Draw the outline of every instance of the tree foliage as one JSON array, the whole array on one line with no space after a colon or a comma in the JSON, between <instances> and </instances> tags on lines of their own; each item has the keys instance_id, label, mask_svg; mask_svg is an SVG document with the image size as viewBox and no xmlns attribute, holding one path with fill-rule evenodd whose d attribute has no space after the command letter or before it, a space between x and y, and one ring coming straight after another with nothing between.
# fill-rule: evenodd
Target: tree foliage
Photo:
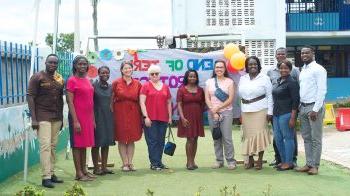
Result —
<instances>
[{"instance_id":1,"label":"tree foliage","mask_svg":"<svg viewBox=\"0 0 350 196\"><path fill-rule=\"evenodd\" d=\"M58 37L57 38L57 43L56 50L58 51L73 52L74 50L74 33L60 33ZM47 33L47 35L45 39L46 44L52 48L53 48L53 34L51 33Z\"/></svg>"}]
</instances>

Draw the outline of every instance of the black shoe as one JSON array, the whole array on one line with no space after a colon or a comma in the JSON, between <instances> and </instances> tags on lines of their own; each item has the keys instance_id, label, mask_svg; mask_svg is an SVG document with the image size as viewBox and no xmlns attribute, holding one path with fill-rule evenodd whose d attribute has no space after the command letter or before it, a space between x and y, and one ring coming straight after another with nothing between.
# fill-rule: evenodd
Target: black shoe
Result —
<instances>
[{"instance_id":1,"label":"black shoe","mask_svg":"<svg viewBox=\"0 0 350 196\"><path fill-rule=\"evenodd\" d=\"M43 179L42 182L42 186L48 188L54 188L54 184L52 183L51 179Z\"/></svg>"},{"instance_id":2,"label":"black shoe","mask_svg":"<svg viewBox=\"0 0 350 196\"><path fill-rule=\"evenodd\" d=\"M55 175L52 175L51 178L51 182L56 183L63 183L64 181L60 179L57 179L59 178Z\"/></svg>"},{"instance_id":3,"label":"black shoe","mask_svg":"<svg viewBox=\"0 0 350 196\"><path fill-rule=\"evenodd\" d=\"M277 165L277 161L275 160L273 160L269 165L269 166L273 166Z\"/></svg>"},{"instance_id":4,"label":"black shoe","mask_svg":"<svg viewBox=\"0 0 350 196\"><path fill-rule=\"evenodd\" d=\"M160 171L162 170L162 168L154 165L151 165L150 168L151 170Z\"/></svg>"},{"instance_id":5,"label":"black shoe","mask_svg":"<svg viewBox=\"0 0 350 196\"><path fill-rule=\"evenodd\" d=\"M286 167L281 166L276 168L277 171L281 171L292 170L294 169L294 165L288 165L290 166Z\"/></svg>"},{"instance_id":6,"label":"black shoe","mask_svg":"<svg viewBox=\"0 0 350 196\"><path fill-rule=\"evenodd\" d=\"M170 168L163 164L159 167L162 169L168 169Z\"/></svg>"},{"instance_id":7,"label":"black shoe","mask_svg":"<svg viewBox=\"0 0 350 196\"><path fill-rule=\"evenodd\" d=\"M293 165L295 169L297 166L298 166L296 161L293 161Z\"/></svg>"}]
</instances>

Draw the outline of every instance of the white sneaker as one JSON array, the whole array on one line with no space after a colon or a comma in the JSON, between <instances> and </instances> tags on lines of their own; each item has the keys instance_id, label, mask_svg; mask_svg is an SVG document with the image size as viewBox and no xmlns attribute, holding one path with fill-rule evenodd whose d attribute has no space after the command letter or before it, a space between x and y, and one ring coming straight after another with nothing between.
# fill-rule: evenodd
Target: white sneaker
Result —
<instances>
[{"instance_id":1,"label":"white sneaker","mask_svg":"<svg viewBox=\"0 0 350 196\"><path fill-rule=\"evenodd\" d=\"M232 170L236 169L236 165L235 162L230 162L232 163L228 163L227 168L228 170Z\"/></svg>"},{"instance_id":2,"label":"white sneaker","mask_svg":"<svg viewBox=\"0 0 350 196\"><path fill-rule=\"evenodd\" d=\"M216 162L212 165L212 169L217 169L222 167L225 165L222 163Z\"/></svg>"}]
</instances>

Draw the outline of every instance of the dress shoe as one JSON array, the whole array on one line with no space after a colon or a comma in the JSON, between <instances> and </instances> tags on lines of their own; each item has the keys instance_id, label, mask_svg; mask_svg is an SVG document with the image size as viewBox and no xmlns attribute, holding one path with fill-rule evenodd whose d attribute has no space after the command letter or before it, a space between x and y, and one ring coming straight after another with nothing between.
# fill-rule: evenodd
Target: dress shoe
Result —
<instances>
[{"instance_id":1,"label":"dress shoe","mask_svg":"<svg viewBox=\"0 0 350 196\"><path fill-rule=\"evenodd\" d=\"M48 188L54 188L54 184L52 183L51 179L43 179L42 182L42 186Z\"/></svg>"},{"instance_id":2,"label":"dress shoe","mask_svg":"<svg viewBox=\"0 0 350 196\"><path fill-rule=\"evenodd\" d=\"M284 163L286 164L281 164L280 166L275 169L278 171L284 171L294 169L294 165L292 164Z\"/></svg>"},{"instance_id":3,"label":"dress shoe","mask_svg":"<svg viewBox=\"0 0 350 196\"><path fill-rule=\"evenodd\" d=\"M304 166L300 168L297 168L296 171L299 172L308 172L310 169L311 168L307 165Z\"/></svg>"},{"instance_id":4,"label":"dress shoe","mask_svg":"<svg viewBox=\"0 0 350 196\"><path fill-rule=\"evenodd\" d=\"M314 167L311 167L308 172L309 175L317 175L318 173L318 168Z\"/></svg>"},{"instance_id":5,"label":"dress shoe","mask_svg":"<svg viewBox=\"0 0 350 196\"><path fill-rule=\"evenodd\" d=\"M59 178L55 175L52 175L51 178L51 182L56 183L63 183L64 181L60 179L57 179Z\"/></svg>"},{"instance_id":6,"label":"dress shoe","mask_svg":"<svg viewBox=\"0 0 350 196\"><path fill-rule=\"evenodd\" d=\"M280 163L274 166L272 167L276 169L277 169L282 166L282 163Z\"/></svg>"}]
</instances>

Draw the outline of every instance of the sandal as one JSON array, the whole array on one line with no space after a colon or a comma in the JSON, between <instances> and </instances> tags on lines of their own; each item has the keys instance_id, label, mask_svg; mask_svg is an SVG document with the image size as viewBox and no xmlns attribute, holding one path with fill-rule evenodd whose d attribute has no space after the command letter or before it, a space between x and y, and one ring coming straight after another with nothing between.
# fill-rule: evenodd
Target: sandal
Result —
<instances>
[{"instance_id":1,"label":"sandal","mask_svg":"<svg viewBox=\"0 0 350 196\"><path fill-rule=\"evenodd\" d=\"M111 170L107 169L103 169L105 170L102 170L102 172L104 175L107 174L116 174Z\"/></svg>"},{"instance_id":2,"label":"sandal","mask_svg":"<svg viewBox=\"0 0 350 196\"><path fill-rule=\"evenodd\" d=\"M90 181L93 181L93 179L85 175L78 177L77 175L75 179L77 181L87 182Z\"/></svg>"},{"instance_id":3,"label":"sandal","mask_svg":"<svg viewBox=\"0 0 350 196\"><path fill-rule=\"evenodd\" d=\"M133 164L129 164L128 167L130 171L136 171L136 170Z\"/></svg>"},{"instance_id":4,"label":"sandal","mask_svg":"<svg viewBox=\"0 0 350 196\"><path fill-rule=\"evenodd\" d=\"M93 173L95 175L101 175L99 176L104 175L105 175L105 172L100 169L96 170L94 170Z\"/></svg>"},{"instance_id":5,"label":"sandal","mask_svg":"<svg viewBox=\"0 0 350 196\"><path fill-rule=\"evenodd\" d=\"M98 178L96 176L89 172L83 174L89 178L94 179Z\"/></svg>"},{"instance_id":6,"label":"sandal","mask_svg":"<svg viewBox=\"0 0 350 196\"><path fill-rule=\"evenodd\" d=\"M195 170L197 168L194 166L186 166L186 169L189 170Z\"/></svg>"},{"instance_id":7,"label":"sandal","mask_svg":"<svg viewBox=\"0 0 350 196\"><path fill-rule=\"evenodd\" d=\"M192 165L186 164L186 169L189 170L193 170L198 169L198 166L195 164Z\"/></svg>"},{"instance_id":8,"label":"sandal","mask_svg":"<svg viewBox=\"0 0 350 196\"><path fill-rule=\"evenodd\" d=\"M127 172L131 171L128 165L123 165L122 167L121 165L121 169L123 172Z\"/></svg>"}]
</instances>

